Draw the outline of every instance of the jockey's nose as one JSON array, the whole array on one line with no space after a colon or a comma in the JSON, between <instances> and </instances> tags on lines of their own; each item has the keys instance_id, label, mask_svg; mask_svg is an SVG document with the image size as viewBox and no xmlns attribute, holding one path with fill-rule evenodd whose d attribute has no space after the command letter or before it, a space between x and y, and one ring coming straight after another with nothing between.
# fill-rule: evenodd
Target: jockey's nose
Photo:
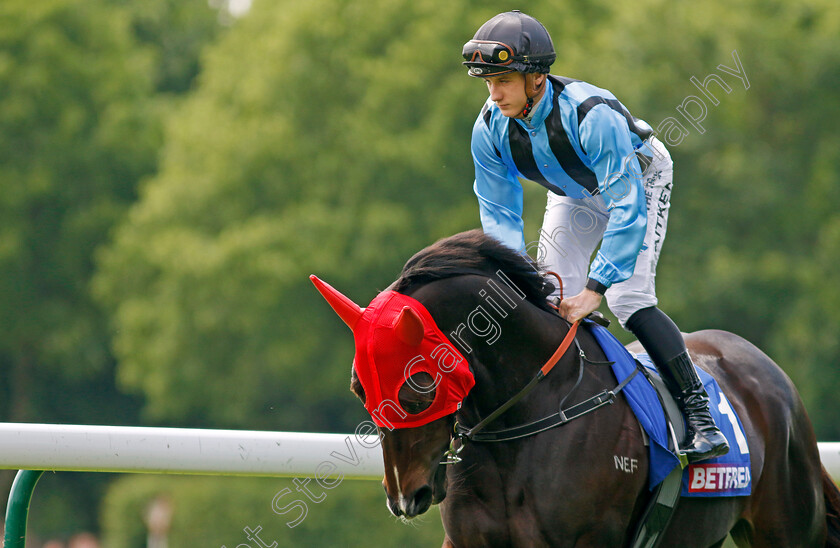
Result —
<instances>
[{"instance_id":1,"label":"jockey's nose","mask_svg":"<svg viewBox=\"0 0 840 548\"><path fill-rule=\"evenodd\" d=\"M495 102L497 102L501 100L503 96L501 87L492 83L491 82L488 86L490 95L490 99Z\"/></svg>"}]
</instances>

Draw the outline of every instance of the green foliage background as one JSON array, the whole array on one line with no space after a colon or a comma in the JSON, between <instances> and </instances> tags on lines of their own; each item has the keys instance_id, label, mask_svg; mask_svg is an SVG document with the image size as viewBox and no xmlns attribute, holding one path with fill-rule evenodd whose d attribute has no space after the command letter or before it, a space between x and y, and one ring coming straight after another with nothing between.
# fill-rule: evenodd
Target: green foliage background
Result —
<instances>
[{"instance_id":1,"label":"green foliage background","mask_svg":"<svg viewBox=\"0 0 840 548\"><path fill-rule=\"evenodd\" d=\"M255 1L247 16L234 20L202 1L6 0L0 6L0 384L0 412L5 421L125 424L347 432L366 417L347 389L353 344L350 335L310 286L307 276L314 272L363 304L394 279L408 256L436 239L478 225L469 148L471 126L487 94L481 82L467 77L459 59L460 47L486 18L517 6L498 1L376 0ZM671 150L676 170L669 233L658 271L659 303L685 331L718 327L743 335L771 355L796 381L821 440L840 440L838 386L840 279L840 180L840 6L832 0L712 0L698 4L651 0L628 3L576 0L560 3L537 0L524 7L551 31L558 54L555 72L611 89L634 114L657 126L698 90L690 82L716 72L732 89L709 85L720 104L707 103L707 118ZM172 537L235 546L249 521L274 520L276 535L310 546L352 539L359 520L378 519L385 513L378 485L347 483L332 493L329 505L306 519L306 528L287 532L269 506L279 482L57 475L53 495L40 488L33 505L32 528L43 536L66 537L79 527L104 531L110 546L139 546L137 509L159 492L179 501ZM394 523L366 524L381 546L440 537L432 516L418 532ZM526 229L535 238L541 219L545 193L535 184L526 188ZM749 80L749 88L717 67L734 67L735 50Z\"/></svg>"},{"instance_id":2,"label":"green foliage background","mask_svg":"<svg viewBox=\"0 0 840 548\"><path fill-rule=\"evenodd\" d=\"M202 478L163 476L126 476L110 491L103 504L103 522L107 526L102 540L108 548L132 548L146 546L146 531L141 518L146 513L149 502L162 494L168 498L173 510L172 532L169 538L170 546L186 547L195 546L258 546L258 542L247 538L255 533L267 546L275 543L275 548L307 546L389 546L410 548L437 545L443 537L438 510L434 508L416 522L405 526L384 509L382 488L376 482L345 480L326 494L321 502L315 503L298 494L307 504L307 511L302 521L295 525L293 520L302 516L296 509L283 516L272 511L272 498L284 488L294 492L295 485L288 479L222 478ZM296 499L290 494L281 499L283 505Z\"/></svg>"}]
</instances>

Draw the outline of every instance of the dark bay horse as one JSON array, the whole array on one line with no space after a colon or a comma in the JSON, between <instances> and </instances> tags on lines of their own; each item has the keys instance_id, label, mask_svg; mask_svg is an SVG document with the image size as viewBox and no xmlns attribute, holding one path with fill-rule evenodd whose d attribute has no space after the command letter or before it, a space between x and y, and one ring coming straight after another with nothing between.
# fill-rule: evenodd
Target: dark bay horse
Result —
<instances>
[{"instance_id":1,"label":"dark bay horse","mask_svg":"<svg viewBox=\"0 0 840 548\"><path fill-rule=\"evenodd\" d=\"M648 457L640 427L622 394L614 403L562 426L516 440L494 443L465 443L458 464L441 464L452 439L454 422L469 426L479 423L528 383L560 344L570 327L545 301L551 288L528 261L478 231L469 231L440 241L413 256L389 290L412 297L426 308L437 325L467 361L476 383L456 411L414 428L380 428L388 506L394 515L411 519L439 502L446 535L443 547L626 547L650 496L647 484ZM840 546L840 494L821 465L814 432L802 403L789 378L770 358L744 339L728 332L709 330L686 335L686 343L696 363L715 377L740 417L750 449L753 490L749 497L681 498L661 547L720 547L728 533L740 547ZM556 413L563 397L567 407L617 384L608 366L588 364L579 379L578 352L572 347L535 389L492 423L495 428L515 427ZM445 373L433 386L429 372L419 372L399 389L399 405L409 417L429 406L447 381ZM580 349L592 363L606 360L590 332L581 327L576 336ZM354 368L350 387L364 403L367 395ZM343 305L362 311L348 299ZM360 340L356 331L358 364ZM351 327L346 315L333 305Z\"/></svg>"}]
</instances>

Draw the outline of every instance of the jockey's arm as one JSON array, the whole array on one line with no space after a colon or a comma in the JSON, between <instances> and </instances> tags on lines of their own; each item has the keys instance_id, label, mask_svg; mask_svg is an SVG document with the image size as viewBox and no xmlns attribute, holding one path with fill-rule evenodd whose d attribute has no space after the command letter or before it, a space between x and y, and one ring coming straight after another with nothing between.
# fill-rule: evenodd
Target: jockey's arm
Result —
<instances>
[{"instance_id":1,"label":"jockey's arm","mask_svg":"<svg viewBox=\"0 0 840 548\"><path fill-rule=\"evenodd\" d=\"M625 280L632 276L637 257L642 248L647 223L645 196L642 181L642 172L633 148L626 122L622 116L606 105L599 105L592 109L580 127L581 145L592 163L592 168L599 182L600 195L611 214L598 253L590 266L589 283L579 294L563 300L560 306L560 312L568 321L573 322L586 317L600 306L604 291L611 285Z\"/></svg>"},{"instance_id":2,"label":"jockey's arm","mask_svg":"<svg viewBox=\"0 0 840 548\"><path fill-rule=\"evenodd\" d=\"M623 116L606 105L602 103L591 110L580 126L580 136L581 144L590 161L598 181L600 194L610 215L600 248L590 267L589 278L605 289L632 276L638 254L642 249L647 223L645 196L641 169L633 147L627 123Z\"/></svg>"},{"instance_id":3,"label":"jockey's arm","mask_svg":"<svg viewBox=\"0 0 840 548\"><path fill-rule=\"evenodd\" d=\"M516 177L509 173L508 168L497 154L488 130L483 127L484 123L479 119L474 128L471 148L475 166L475 176L474 191L478 199L481 222L485 233L499 240L509 247L524 253L525 248L524 235L524 224L522 219L523 203L523 193L521 184Z\"/></svg>"}]
</instances>

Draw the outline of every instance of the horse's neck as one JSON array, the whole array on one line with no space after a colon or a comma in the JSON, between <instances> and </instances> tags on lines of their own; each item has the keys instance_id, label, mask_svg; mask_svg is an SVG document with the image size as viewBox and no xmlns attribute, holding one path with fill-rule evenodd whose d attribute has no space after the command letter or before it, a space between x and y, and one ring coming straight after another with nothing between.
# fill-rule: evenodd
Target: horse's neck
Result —
<instances>
[{"instance_id":1,"label":"horse's neck","mask_svg":"<svg viewBox=\"0 0 840 548\"><path fill-rule=\"evenodd\" d=\"M476 379L476 384L465 404L464 413L474 419L483 418L514 396L533 379L560 345L569 330L568 324L558 317L530 305L530 309L524 310L515 318L511 318L502 325L502 334L492 347L475 342L475 350L470 358ZM551 403L539 395L543 393L561 394L572 389L578 375L578 353L573 344L549 373L527 397L523 398L512 411L499 418L500 425L519 422L534 415L544 414L549 407L556 408L557 398L552 398Z\"/></svg>"},{"instance_id":2,"label":"horse's neck","mask_svg":"<svg viewBox=\"0 0 840 548\"><path fill-rule=\"evenodd\" d=\"M482 418L516 394L533 378L562 342L570 326L557 315L547 311L502 288L501 283L490 286L487 277L467 275L422 284L411 290L410 294L425 305L432 313L441 329L469 362L475 377L475 385L464 402L461 414L467 421ZM572 348L561 359L536 389L501 418L500 425L517 419L517 412L526 409L526 414L542 412L552 398L539 398L539 394L550 390L552 394L559 394L573 386L578 374L577 352ZM497 289L506 295L491 299Z\"/></svg>"}]
</instances>

